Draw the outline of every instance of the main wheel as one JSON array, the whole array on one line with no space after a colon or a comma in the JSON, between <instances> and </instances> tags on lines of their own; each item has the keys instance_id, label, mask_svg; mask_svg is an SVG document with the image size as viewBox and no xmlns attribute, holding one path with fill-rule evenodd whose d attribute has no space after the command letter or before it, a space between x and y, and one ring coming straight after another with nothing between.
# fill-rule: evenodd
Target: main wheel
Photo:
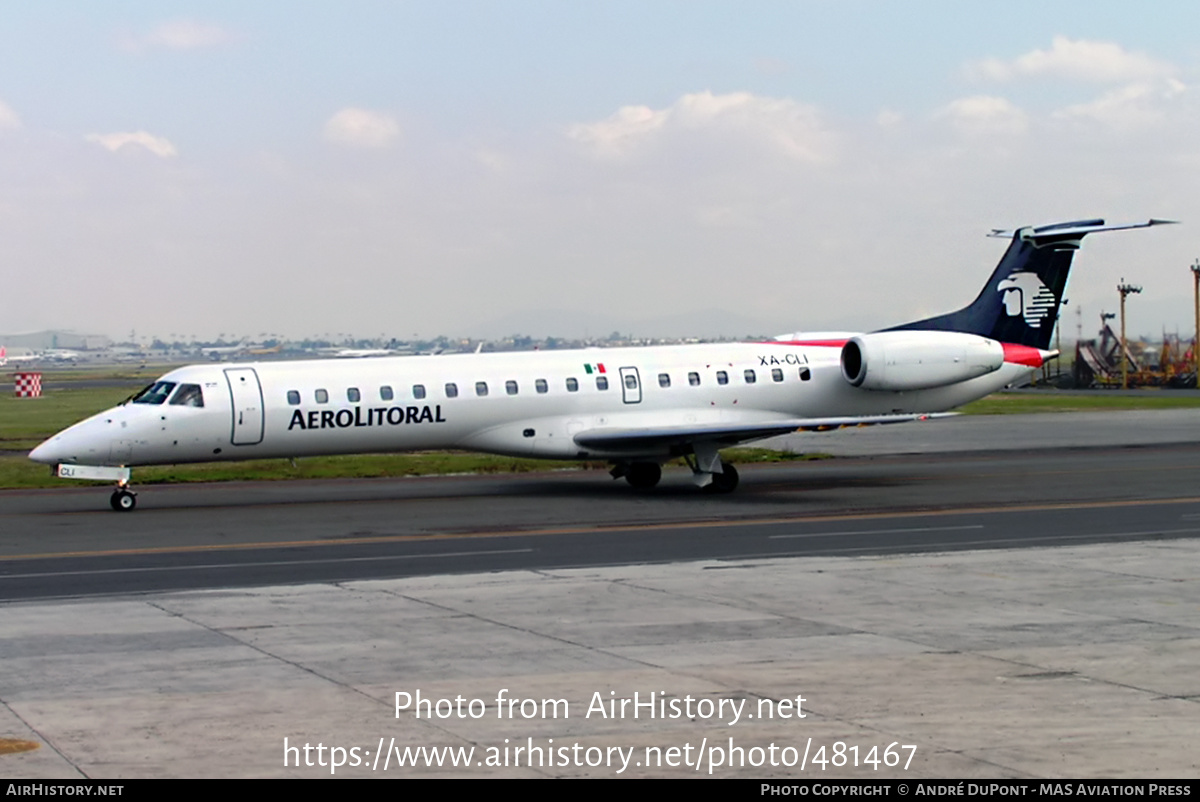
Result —
<instances>
[{"instance_id":1,"label":"main wheel","mask_svg":"<svg viewBox=\"0 0 1200 802\"><path fill-rule=\"evenodd\" d=\"M625 477L627 482L635 489L650 489L657 485L662 475L661 467L658 463L650 462L641 462L630 465Z\"/></svg>"},{"instance_id":2,"label":"main wheel","mask_svg":"<svg viewBox=\"0 0 1200 802\"><path fill-rule=\"evenodd\" d=\"M110 504L112 508L117 511L132 511L136 506L136 496L130 491L124 489L120 489L113 492L110 498Z\"/></svg>"},{"instance_id":3,"label":"main wheel","mask_svg":"<svg viewBox=\"0 0 1200 802\"><path fill-rule=\"evenodd\" d=\"M733 465L727 462L722 462L722 473L716 473L712 475L712 481L709 485L705 486L704 491L710 493L730 493L734 491L738 485L739 481L738 473Z\"/></svg>"}]
</instances>

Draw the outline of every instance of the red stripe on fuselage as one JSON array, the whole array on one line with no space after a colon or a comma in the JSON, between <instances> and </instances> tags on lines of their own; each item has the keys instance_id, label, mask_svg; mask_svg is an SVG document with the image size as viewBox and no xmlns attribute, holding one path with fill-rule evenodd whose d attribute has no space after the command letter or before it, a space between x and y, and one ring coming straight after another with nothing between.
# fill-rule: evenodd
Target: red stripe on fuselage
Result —
<instances>
[{"instance_id":1,"label":"red stripe on fuselage","mask_svg":"<svg viewBox=\"0 0 1200 802\"><path fill-rule=\"evenodd\" d=\"M829 340L805 340L783 341L766 341L761 344L770 345L799 346L822 347L830 347L841 348L849 341L846 339L831 339Z\"/></svg>"},{"instance_id":2,"label":"red stripe on fuselage","mask_svg":"<svg viewBox=\"0 0 1200 802\"><path fill-rule=\"evenodd\" d=\"M1009 343L1002 343L1005 362L1024 365L1035 368L1043 366L1044 361L1041 350L1033 347ZM822 347L841 348L847 343L849 339L829 339L823 340L769 341L762 343L772 345Z\"/></svg>"}]
</instances>

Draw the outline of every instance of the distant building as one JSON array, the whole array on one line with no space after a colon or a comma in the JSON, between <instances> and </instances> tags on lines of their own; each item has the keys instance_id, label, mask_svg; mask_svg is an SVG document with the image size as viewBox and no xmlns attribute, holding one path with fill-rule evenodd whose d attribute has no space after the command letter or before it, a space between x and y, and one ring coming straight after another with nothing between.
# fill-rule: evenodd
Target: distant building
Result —
<instances>
[{"instance_id":1,"label":"distant building","mask_svg":"<svg viewBox=\"0 0 1200 802\"><path fill-rule=\"evenodd\" d=\"M80 334L70 331L50 330L38 332L14 334L0 334L0 343L9 348L22 348L34 351L42 351L50 349L92 350L103 350L112 346L112 339L105 335L96 335Z\"/></svg>"}]
</instances>

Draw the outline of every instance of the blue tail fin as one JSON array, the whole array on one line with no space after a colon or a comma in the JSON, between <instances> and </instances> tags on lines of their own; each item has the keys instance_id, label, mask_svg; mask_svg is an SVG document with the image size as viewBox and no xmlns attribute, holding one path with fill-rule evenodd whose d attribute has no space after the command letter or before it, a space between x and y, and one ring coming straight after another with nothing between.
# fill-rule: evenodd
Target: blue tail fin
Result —
<instances>
[{"instance_id":1,"label":"blue tail fin","mask_svg":"<svg viewBox=\"0 0 1200 802\"><path fill-rule=\"evenodd\" d=\"M1049 348L1073 257L1087 234L1105 231L1147 227L1174 222L1152 219L1144 223L1107 226L1102 218L1007 231L993 230L989 236L1011 237L1010 245L982 291L972 304L958 311L894 327L887 330L936 330L974 333L1002 342L1029 346L1045 350Z\"/></svg>"}]
</instances>

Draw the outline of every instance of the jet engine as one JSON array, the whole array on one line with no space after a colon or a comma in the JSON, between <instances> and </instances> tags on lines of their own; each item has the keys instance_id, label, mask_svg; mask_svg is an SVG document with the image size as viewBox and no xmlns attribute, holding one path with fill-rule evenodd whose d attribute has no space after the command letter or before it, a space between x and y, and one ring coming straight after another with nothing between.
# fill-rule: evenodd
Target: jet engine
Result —
<instances>
[{"instance_id":1,"label":"jet engine","mask_svg":"<svg viewBox=\"0 0 1200 802\"><path fill-rule=\"evenodd\" d=\"M869 390L908 391L940 387L973 379L998 370L1004 362L1004 350L999 342L975 334L941 331L887 331L854 336L844 345L841 355L841 367L844 378L853 386Z\"/></svg>"}]
</instances>

